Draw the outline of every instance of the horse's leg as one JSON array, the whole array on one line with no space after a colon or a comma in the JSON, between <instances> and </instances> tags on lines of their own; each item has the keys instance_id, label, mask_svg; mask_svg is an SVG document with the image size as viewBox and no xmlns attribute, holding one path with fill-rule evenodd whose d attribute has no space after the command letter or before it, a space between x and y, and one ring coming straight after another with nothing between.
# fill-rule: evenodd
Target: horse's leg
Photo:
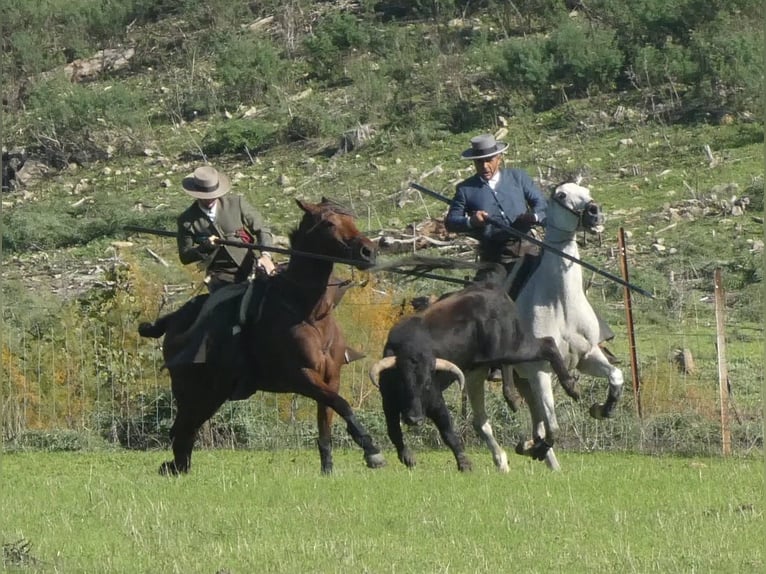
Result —
<instances>
[{"instance_id":1,"label":"horse's leg","mask_svg":"<svg viewBox=\"0 0 766 574\"><path fill-rule=\"evenodd\" d=\"M443 440L451 450L456 460L459 471L471 471L472 465L465 453L463 443L459 435L455 430L449 410L443 400L437 406L429 406L426 411L426 416L432 420L438 429Z\"/></svg>"},{"instance_id":2,"label":"horse's leg","mask_svg":"<svg viewBox=\"0 0 766 574\"><path fill-rule=\"evenodd\" d=\"M170 431L170 436L174 460L163 463L160 468L160 474L171 475L189 472L193 447L197 436L197 432L204 422L211 418L214 414L227 399L229 394L216 384L211 374L202 367L176 368L171 375L173 392L177 407L177 413Z\"/></svg>"},{"instance_id":3,"label":"horse's leg","mask_svg":"<svg viewBox=\"0 0 766 574\"><path fill-rule=\"evenodd\" d=\"M348 431L354 441L363 449L366 462L369 468L377 468L384 465L385 461L379 449L374 443L369 434L357 419L349 403L334 390L338 388L339 384L326 384L316 372L310 369L304 368L300 370L307 379L307 384L299 387L296 391L322 405L330 407L346 421Z\"/></svg>"},{"instance_id":4,"label":"horse's leg","mask_svg":"<svg viewBox=\"0 0 766 574\"><path fill-rule=\"evenodd\" d=\"M561 470L552 447L555 440L555 435L558 431L558 425L555 413L551 381L551 375L543 371L536 371L532 369L527 373L532 375L532 381L526 378L517 377L516 384L522 396L528 404L532 425L532 439L520 442L516 448L516 453L532 457L537 460L544 460L551 470Z\"/></svg>"},{"instance_id":5,"label":"horse's leg","mask_svg":"<svg viewBox=\"0 0 766 574\"><path fill-rule=\"evenodd\" d=\"M582 372L589 375L602 378L607 378L609 382L608 393L607 398L604 404L595 403L590 407L589 412L592 417L598 419L612 418L615 407L621 397L623 389L623 375L621 370L611 364L606 356L598 346L593 346L591 350L581 359L578 365L578 369Z\"/></svg>"},{"instance_id":6,"label":"horse's leg","mask_svg":"<svg viewBox=\"0 0 766 574\"><path fill-rule=\"evenodd\" d=\"M319 436L317 440L317 444L320 456L321 470L323 474L331 474L333 469L331 427L333 412L328 406L317 403L317 423Z\"/></svg>"},{"instance_id":7,"label":"horse's leg","mask_svg":"<svg viewBox=\"0 0 766 574\"><path fill-rule=\"evenodd\" d=\"M507 456L505 452L495 440L492 429L487 417L485 407L485 394L484 369L477 369L470 373L466 380L466 389L472 409L472 425L477 434L482 437L492 453L494 462L499 471L505 472L509 471Z\"/></svg>"}]
</instances>

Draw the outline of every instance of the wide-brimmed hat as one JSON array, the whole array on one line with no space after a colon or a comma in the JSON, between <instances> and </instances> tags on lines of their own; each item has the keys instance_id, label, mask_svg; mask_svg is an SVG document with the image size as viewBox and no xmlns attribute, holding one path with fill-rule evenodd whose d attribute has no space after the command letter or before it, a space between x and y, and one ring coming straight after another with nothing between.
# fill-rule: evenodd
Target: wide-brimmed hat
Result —
<instances>
[{"instance_id":1,"label":"wide-brimmed hat","mask_svg":"<svg viewBox=\"0 0 766 574\"><path fill-rule=\"evenodd\" d=\"M471 148L470 148L461 153L461 159L466 159L473 160L486 158L495 156L505 151L509 147L507 143L495 140L495 137L491 134L482 134L471 139Z\"/></svg>"},{"instance_id":2,"label":"wide-brimmed hat","mask_svg":"<svg viewBox=\"0 0 766 574\"><path fill-rule=\"evenodd\" d=\"M220 173L214 168L210 166L201 166L182 180L182 187L190 196L200 199L213 199L225 195L231 188L231 183L229 178L224 174Z\"/></svg>"}]
</instances>

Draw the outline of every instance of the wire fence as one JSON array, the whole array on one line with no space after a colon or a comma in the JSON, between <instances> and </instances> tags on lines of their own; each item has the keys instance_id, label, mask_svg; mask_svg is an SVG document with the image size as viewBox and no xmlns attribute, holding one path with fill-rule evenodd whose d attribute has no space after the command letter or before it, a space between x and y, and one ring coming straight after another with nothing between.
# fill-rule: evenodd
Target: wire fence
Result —
<instances>
[{"instance_id":1,"label":"wire fence","mask_svg":"<svg viewBox=\"0 0 766 574\"><path fill-rule=\"evenodd\" d=\"M71 450L109 445L140 449L166 447L174 413L168 373L162 368L161 341L140 338L137 333L140 312L116 297L99 306L76 304L54 308L3 308L2 353L2 436L5 450L32 448ZM624 323L620 325L621 300L603 293L593 304L608 315L617 335L609 347L621 360L626 383L622 402L613 420L595 421L586 414L591 403L605 400L606 381L581 377L582 401L575 404L557 388L557 409L561 432L558 444L577 450L621 449L644 452L717 453L721 451L721 403L719 393L719 360L714 310L706 303L672 329L658 325L651 319L657 305L638 301L634 306L642 418L637 415ZM380 355L387 332L401 314L408 312L410 293L379 285L370 285L351 291L336 312L351 345L368 353L366 358L343 367L341 390L380 445L388 445L378 390L368 381L367 370ZM300 396L258 393L248 400L227 403L199 434L203 446L262 449L312 446L316 435L314 403ZM728 320L726 327L728 381L724 407L731 421L732 451L740 454L763 448L761 383L763 375L763 328ZM503 402L499 383L489 383L488 408L497 437L507 446L530 433L527 410L511 413ZM459 391L450 388L446 396L465 439L470 444L477 440L469 424L461 415ZM426 445L440 445L439 433L430 425L409 432L410 440ZM352 445L341 423L333 426L336 445Z\"/></svg>"}]
</instances>

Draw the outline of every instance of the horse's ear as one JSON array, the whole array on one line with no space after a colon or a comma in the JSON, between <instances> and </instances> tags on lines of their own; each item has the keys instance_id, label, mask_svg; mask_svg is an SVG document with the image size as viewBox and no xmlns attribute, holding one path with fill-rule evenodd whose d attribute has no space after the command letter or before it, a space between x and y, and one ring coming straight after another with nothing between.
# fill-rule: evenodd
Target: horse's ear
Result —
<instances>
[{"instance_id":1,"label":"horse's ear","mask_svg":"<svg viewBox=\"0 0 766 574\"><path fill-rule=\"evenodd\" d=\"M295 200L300 209L307 213L313 212L314 211L313 207L315 207L314 205L305 201L296 198Z\"/></svg>"},{"instance_id":2,"label":"horse's ear","mask_svg":"<svg viewBox=\"0 0 766 574\"><path fill-rule=\"evenodd\" d=\"M319 203L325 204L330 202L330 200L324 196L321 197L321 202Z\"/></svg>"}]
</instances>

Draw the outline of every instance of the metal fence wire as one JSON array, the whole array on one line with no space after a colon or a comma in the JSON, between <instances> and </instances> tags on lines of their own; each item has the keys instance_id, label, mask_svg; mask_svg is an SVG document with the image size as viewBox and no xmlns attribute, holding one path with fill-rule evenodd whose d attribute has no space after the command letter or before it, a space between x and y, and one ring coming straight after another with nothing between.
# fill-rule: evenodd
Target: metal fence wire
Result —
<instances>
[{"instance_id":1,"label":"metal fence wire","mask_svg":"<svg viewBox=\"0 0 766 574\"><path fill-rule=\"evenodd\" d=\"M1 400L2 437L5 450L32 448L72 450L107 445L144 449L167 447L174 411L167 371L162 369L161 342L137 336L138 313L118 306L93 307L75 304L64 307L4 308L2 313ZM702 303L689 320L678 321L676 329L658 328L652 319L653 305L637 302L634 311L642 418L637 415L624 323L619 325L623 307L620 300L593 288L594 305L607 314L617 335L609 347L622 360L626 391L614 419L596 422L587 415L589 405L606 397L606 381L581 377L582 401L576 404L557 388L557 412L562 431L558 442L565 448L589 451L614 449L644 452L721 453L721 408L716 324L711 306ZM314 403L304 397L258 393L246 401L229 402L200 431L201 446L262 449L313 446L316 435ZM406 308L407 293L369 287L347 297L338 309L338 317L352 345L367 352L367 357L343 368L341 391L380 444L388 445L379 394L367 377L368 367L379 357L388 329ZM729 417L732 451L739 454L763 447L761 380L763 376L763 328L727 321L726 328L728 380L724 408ZM497 438L508 446L529 434L529 416L524 408L514 415L504 405L499 383L489 383L488 409ZM466 442L479 444L468 422L461 417L458 389L448 389L447 397ZM436 429L427 425L410 433L412 442L435 446L441 443ZM333 425L336 445L351 446L342 424Z\"/></svg>"}]
</instances>

